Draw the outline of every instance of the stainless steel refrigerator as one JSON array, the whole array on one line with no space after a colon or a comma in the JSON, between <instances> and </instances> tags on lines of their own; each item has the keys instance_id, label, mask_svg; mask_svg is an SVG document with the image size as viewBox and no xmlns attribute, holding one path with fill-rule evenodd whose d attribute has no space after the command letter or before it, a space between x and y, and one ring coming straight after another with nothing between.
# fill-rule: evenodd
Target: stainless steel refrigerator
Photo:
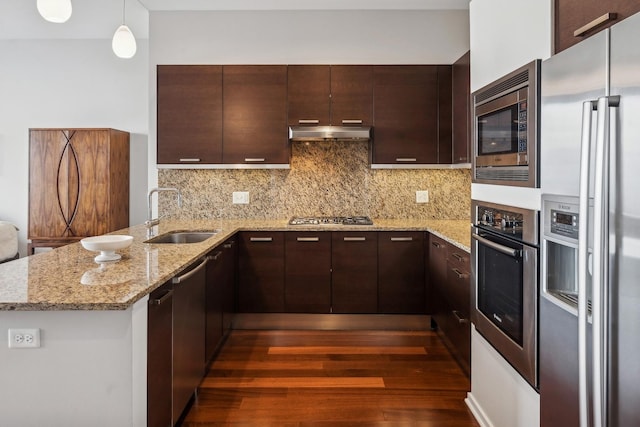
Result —
<instances>
[{"instance_id":1,"label":"stainless steel refrigerator","mask_svg":"<svg viewBox=\"0 0 640 427\"><path fill-rule=\"evenodd\" d=\"M540 179L543 196L541 216L541 279L539 357L541 427L602 426L615 427L640 426L640 13L542 62L541 86Z\"/></svg>"}]
</instances>

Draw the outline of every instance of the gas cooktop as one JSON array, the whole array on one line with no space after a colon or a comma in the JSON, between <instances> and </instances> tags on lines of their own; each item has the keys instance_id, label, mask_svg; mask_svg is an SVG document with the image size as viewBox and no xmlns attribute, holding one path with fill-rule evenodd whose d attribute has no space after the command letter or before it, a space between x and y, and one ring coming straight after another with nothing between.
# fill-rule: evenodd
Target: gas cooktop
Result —
<instances>
[{"instance_id":1,"label":"gas cooktop","mask_svg":"<svg viewBox=\"0 0 640 427\"><path fill-rule=\"evenodd\" d=\"M332 217L321 216L317 217L293 217L289 222L290 225L372 225L373 223L371 219L367 216L338 216Z\"/></svg>"}]
</instances>

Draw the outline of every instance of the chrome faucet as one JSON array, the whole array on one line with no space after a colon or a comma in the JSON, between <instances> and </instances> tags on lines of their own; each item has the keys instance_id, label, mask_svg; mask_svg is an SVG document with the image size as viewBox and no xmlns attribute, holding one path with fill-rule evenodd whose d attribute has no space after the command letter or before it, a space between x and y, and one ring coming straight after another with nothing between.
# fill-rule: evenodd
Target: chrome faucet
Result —
<instances>
[{"instance_id":1,"label":"chrome faucet","mask_svg":"<svg viewBox=\"0 0 640 427\"><path fill-rule=\"evenodd\" d=\"M159 224L161 217L156 218L152 218L152 197L153 193L157 193L163 191L172 191L177 193L177 199L178 207L181 208L182 206L182 195L179 189L171 187L159 188L154 188L149 191L148 198L148 214L147 221L145 221L145 225L147 228L147 237L153 236L152 227Z\"/></svg>"}]
</instances>

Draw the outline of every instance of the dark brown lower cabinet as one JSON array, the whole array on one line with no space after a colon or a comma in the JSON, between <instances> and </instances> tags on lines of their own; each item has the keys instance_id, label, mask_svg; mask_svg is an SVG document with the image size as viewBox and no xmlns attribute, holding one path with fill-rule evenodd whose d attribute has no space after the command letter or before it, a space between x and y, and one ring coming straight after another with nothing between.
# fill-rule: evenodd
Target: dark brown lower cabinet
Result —
<instances>
[{"instance_id":1,"label":"dark brown lower cabinet","mask_svg":"<svg viewBox=\"0 0 640 427\"><path fill-rule=\"evenodd\" d=\"M420 314L425 312L425 282L423 232L401 232L378 232L378 312L389 314L397 313L402 314Z\"/></svg>"},{"instance_id":2,"label":"dark brown lower cabinet","mask_svg":"<svg viewBox=\"0 0 640 427\"><path fill-rule=\"evenodd\" d=\"M434 235L429 235L429 278L432 300L432 318L439 330L447 346L466 373L470 373L471 344L470 339L471 330L470 325L470 264L469 253L454 246Z\"/></svg>"},{"instance_id":3,"label":"dark brown lower cabinet","mask_svg":"<svg viewBox=\"0 0 640 427\"><path fill-rule=\"evenodd\" d=\"M223 243L223 257L222 261L223 267L223 276L222 280L223 284L222 295L222 319L223 335L228 334L232 327L233 318L235 314L235 293L237 254L237 236L233 236Z\"/></svg>"},{"instance_id":4,"label":"dark brown lower cabinet","mask_svg":"<svg viewBox=\"0 0 640 427\"><path fill-rule=\"evenodd\" d=\"M284 295L284 266L285 262L284 243L284 232L240 232L239 237L238 283L237 298L239 312L258 313L285 312Z\"/></svg>"},{"instance_id":5,"label":"dark brown lower cabinet","mask_svg":"<svg viewBox=\"0 0 640 427\"><path fill-rule=\"evenodd\" d=\"M173 291L171 283L166 283L154 291L149 295L148 308L147 375L147 427L166 427L172 425L172 313Z\"/></svg>"},{"instance_id":6,"label":"dark brown lower cabinet","mask_svg":"<svg viewBox=\"0 0 640 427\"><path fill-rule=\"evenodd\" d=\"M189 267L172 280L173 286L173 339L172 406L172 425L175 425L199 385L205 371L205 310L206 258Z\"/></svg>"},{"instance_id":7,"label":"dark brown lower cabinet","mask_svg":"<svg viewBox=\"0 0 640 427\"><path fill-rule=\"evenodd\" d=\"M377 313L378 305L378 232L332 232L332 239L332 313Z\"/></svg>"},{"instance_id":8,"label":"dark brown lower cabinet","mask_svg":"<svg viewBox=\"0 0 640 427\"><path fill-rule=\"evenodd\" d=\"M331 309L331 232L287 232L285 236L285 311L291 313L329 313Z\"/></svg>"},{"instance_id":9,"label":"dark brown lower cabinet","mask_svg":"<svg viewBox=\"0 0 640 427\"><path fill-rule=\"evenodd\" d=\"M206 330L205 337L205 362L210 361L214 355L217 348L223 337L223 302L224 280L224 253L221 245L208 254L209 260L206 271L206 321L205 326Z\"/></svg>"}]
</instances>

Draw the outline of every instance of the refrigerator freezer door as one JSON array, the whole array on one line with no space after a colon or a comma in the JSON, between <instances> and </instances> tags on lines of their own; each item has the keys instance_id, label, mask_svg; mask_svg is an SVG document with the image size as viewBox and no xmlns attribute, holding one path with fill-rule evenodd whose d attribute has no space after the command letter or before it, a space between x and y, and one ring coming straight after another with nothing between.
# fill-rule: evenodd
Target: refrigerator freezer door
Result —
<instances>
[{"instance_id":1,"label":"refrigerator freezer door","mask_svg":"<svg viewBox=\"0 0 640 427\"><path fill-rule=\"evenodd\" d=\"M543 62L541 73L541 90L540 177L542 193L579 196L579 177L580 169L579 162L581 139L583 102L597 99L607 93L607 69L608 65L607 34L602 32L558 54ZM592 131L595 135L595 114L594 112Z\"/></svg>"},{"instance_id":2,"label":"refrigerator freezer door","mask_svg":"<svg viewBox=\"0 0 640 427\"><path fill-rule=\"evenodd\" d=\"M613 27L611 31L611 95L620 95L616 141L612 141L611 164L609 233L610 237L610 256L609 260L611 319L609 330L610 335L609 412L609 426L640 426L640 412L637 407L640 400L640 295L640 214L640 44L640 14L636 14Z\"/></svg>"}]
</instances>

